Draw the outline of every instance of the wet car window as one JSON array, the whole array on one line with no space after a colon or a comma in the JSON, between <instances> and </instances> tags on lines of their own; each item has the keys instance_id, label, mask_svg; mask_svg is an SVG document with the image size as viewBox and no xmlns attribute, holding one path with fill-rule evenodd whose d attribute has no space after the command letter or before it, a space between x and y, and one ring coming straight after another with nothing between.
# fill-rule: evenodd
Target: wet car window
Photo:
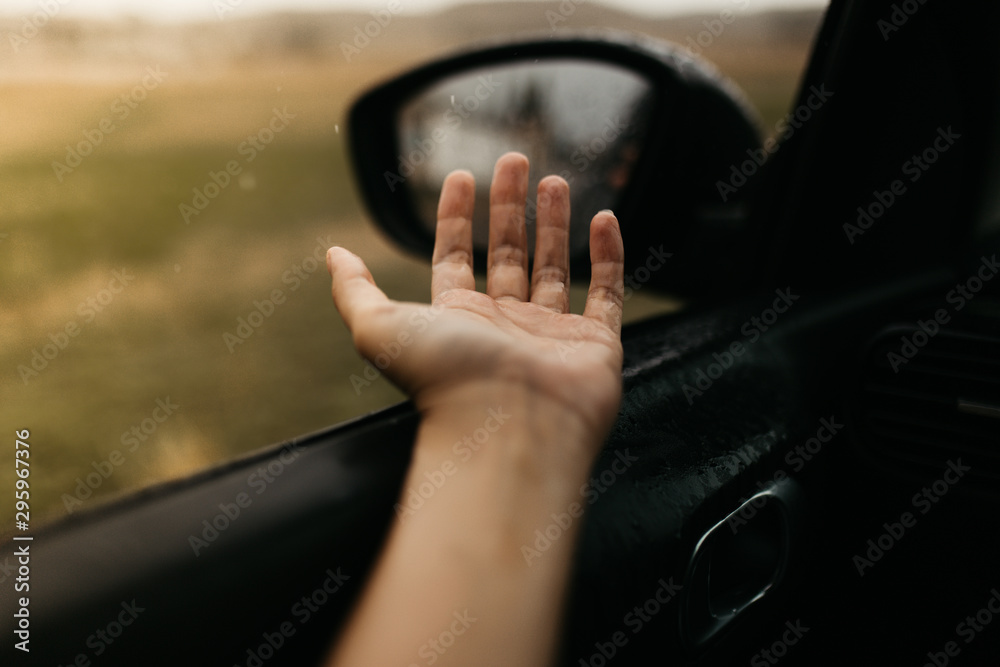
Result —
<instances>
[{"instance_id":1,"label":"wet car window","mask_svg":"<svg viewBox=\"0 0 1000 667\"><path fill-rule=\"evenodd\" d=\"M302 3L282 12L282 5L229 0L195 3L155 3L136 18L127 3L8 2L0 12L0 366L0 416L9 431L30 430L34 519L53 518L94 506L112 495L183 476L224 460L396 403L403 395L357 356L330 300L324 253L329 245L340 244L361 253L385 290L398 299L427 300L430 268L379 236L359 202L346 155L344 117L351 99L378 81L447 52L505 35L612 27L671 40L706 58L743 88L758 111L764 135L774 135L789 108L822 15L818 1L782 11L745 0L653 6L637 2L610 7L573 0L510 10L503 4L417 7L393 0L339 9L335 3ZM626 306L628 321L679 306L667 297L637 292ZM5 465L0 473L5 489L13 486L14 467ZM579 309L584 288L577 288L573 301Z\"/></svg>"}]
</instances>

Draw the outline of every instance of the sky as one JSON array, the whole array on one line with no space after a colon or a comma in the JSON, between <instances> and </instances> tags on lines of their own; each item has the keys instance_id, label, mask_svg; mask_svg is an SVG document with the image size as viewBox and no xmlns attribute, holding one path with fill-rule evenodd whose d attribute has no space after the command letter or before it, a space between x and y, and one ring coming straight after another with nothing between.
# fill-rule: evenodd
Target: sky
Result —
<instances>
[{"instance_id":1,"label":"sky","mask_svg":"<svg viewBox=\"0 0 1000 667\"><path fill-rule=\"evenodd\" d=\"M137 0L3 0L0 13L14 17L34 14L48 7L48 14L57 11L59 15L110 18L133 16L154 20L177 21L218 19L220 14L227 17L280 11L311 10L346 10L373 11L386 8L390 3L398 5L400 13L420 13L456 4L462 4L464 0L146 0L141 2ZM778 8L800 8L825 6L825 0L601 0L602 4L637 13L655 16L662 16L696 12L717 12L725 9L751 11ZM563 0L577 4L595 0ZM488 2L496 0L470 0L474 2Z\"/></svg>"}]
</instances>

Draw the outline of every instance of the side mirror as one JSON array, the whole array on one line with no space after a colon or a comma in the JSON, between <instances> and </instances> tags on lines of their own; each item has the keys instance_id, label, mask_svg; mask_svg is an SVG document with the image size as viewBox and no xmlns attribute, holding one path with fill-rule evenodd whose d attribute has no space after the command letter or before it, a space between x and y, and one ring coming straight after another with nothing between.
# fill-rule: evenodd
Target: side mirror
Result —
<instances>
[{"instance_id":1,"label":"side mirror","mask_svg":"<svg viewBox=\"0 0 1000 667\"><path fill-rule=\"evenodd\" d=\"M720 194L717 182L728 183L730 169L761 145L754 117L736 87L709 65L668 44L617 34L512 43L467 53L423 66L372 90L355 102L349 116L350 146L360 190L378 225L403 247L427 258L432 254L437 196L446 173L463 168L474 173L480 193L474 223L475 267L486 266L487 216L486 197L495 160L510 149L523 152L531 159L531 194L542 177L555 172L571 184L571 271L574 278L589 277L588 228L590 217L600 209L612 208L619 218L625 243L627 283L693 296L732 289L736 280L743 284L753 256L747 245L755 241L743 204L747 192ZM526 212L529 239L533 239L534 200L529 200Z\"/></svg>"}]
</instances>

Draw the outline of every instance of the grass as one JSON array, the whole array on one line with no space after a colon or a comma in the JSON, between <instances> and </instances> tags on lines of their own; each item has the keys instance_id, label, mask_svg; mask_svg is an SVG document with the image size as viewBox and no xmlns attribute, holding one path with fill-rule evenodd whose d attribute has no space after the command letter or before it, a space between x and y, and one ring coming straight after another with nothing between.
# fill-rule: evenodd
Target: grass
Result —
<instances>
[{"instance_id":1,"label":"grass","mask_svg":"<svg viewBox=\"0 0 1000 667\"><path fill-rule=\"evenodd\" d=\"M401 395L384 380L356 395L348 376L364 368L330 302L327 272L311 259L317 247L339 242L364 253L389 290L403 298L419 298L426 268L386 245L367 223L355 197L338 126L344 103L342 89L318 90L322 66L310 73L299 71L272 86L283 94L261 94L268 72L242 71L204 85L187 81L165 83L60 184L49 163L65 154L64 145L99 123L119 87L80 88L56 83L31 85L33 94L52 107L38 111L44 132L54 138L7 154L0 167L6 205L0 213L3 297L0 404L5 425L32 431L32 507L38 517L64 512L63 497L118 450L125 459L83 504L92 504L99 497L187 473L223 459L399 401ZM245 170L187 225L177 209L216 171L235 158ZM222 337L278 288L287 298L249 339L230 353ZM268 122L278 104L298 116L249 164L237 147ZM151 416L160 398L181 406L132 452L122 442L122 435ZM73 322L80 330L37 375L24 382L20 369ZM114 272L124 270L135 277L118 294L108 290ZM13 485L12 471L5 466L2 483ZM99 313L86 306L88 298L103 308ZM305 280L289 272L298 265Z\"/></svg>"}]
</instances>

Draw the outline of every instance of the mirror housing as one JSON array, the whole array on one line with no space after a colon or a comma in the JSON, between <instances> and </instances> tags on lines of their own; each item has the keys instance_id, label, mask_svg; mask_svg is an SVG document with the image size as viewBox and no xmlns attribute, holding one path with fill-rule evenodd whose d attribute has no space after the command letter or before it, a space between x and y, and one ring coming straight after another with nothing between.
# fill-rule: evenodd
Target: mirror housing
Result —
<instances>
[{"instance_id":1,"label":"mirror housing","mask_svg":"<svg viewBox=\"0 0 1000 667\"><path fill-rule=\"evenodd\" d=\"M740 91L713 67L676 46L637 36L604 31L576 36L521 41L460 54L420 67L369 91L354 103L348 119L350 148L360 191L378 226L405 249L429 259L433 251L435 202L444 175L454 168L470 169L477 177L477 190L486 191L494 160L508 150L521 150L532 160L530 198L540 177L557 172L570 182L574 208L570 242L572 279L589 278L589 255L586 230L591 216L603 207L614 210L621 224L626 256L626 289L653 288L680 296L699 296L748 287L759 236L745 211L749 189L721 193L718 183L729 183L730 171L761 148L757 119ZM474 229L476 270L486 267L485 205L479 196ZM533 223L533 200L525 213L529 226Z\"/></svg>"}]
</instances>

